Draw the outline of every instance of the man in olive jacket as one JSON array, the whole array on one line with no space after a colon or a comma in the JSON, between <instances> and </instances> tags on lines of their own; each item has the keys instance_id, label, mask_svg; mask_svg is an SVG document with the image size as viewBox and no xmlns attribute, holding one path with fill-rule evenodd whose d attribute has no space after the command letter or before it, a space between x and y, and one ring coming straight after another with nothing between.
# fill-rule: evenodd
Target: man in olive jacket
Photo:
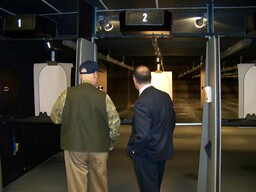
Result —
<instances>
[{"instance_id":1,"label":"man in olive jacket","mask_svg":"<svg viewBox=\"0 0 256 192\"><path fill-rule=\"evenodd\" d=\"M64 151L65 164L66 170L68 189L69 192L85 192L89 191L108 192L107 175L107 166L108 152L114 148L114 145L120 133L120 119L115 106L109 96L104 92L96 88L99 77L98 67L98 63L93 61L86 61L80 65L79 71L82 83L76 86L66 89L59 97L52 108L51 115L52 121L57 124L61 124L61 147Z\"/></svg>"}]
</instances>

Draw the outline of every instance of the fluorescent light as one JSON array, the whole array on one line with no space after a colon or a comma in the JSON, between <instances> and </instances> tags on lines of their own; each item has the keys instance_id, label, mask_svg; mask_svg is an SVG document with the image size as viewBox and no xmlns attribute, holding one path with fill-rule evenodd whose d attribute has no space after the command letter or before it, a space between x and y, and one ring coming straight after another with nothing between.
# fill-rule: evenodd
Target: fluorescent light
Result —
<instances>
[{"instance_id":1,"label":"fluorescent light","mask_svg":"<svg viewBox=\"0 0 256 192\"><path fill-rule=\"evenodd\" d=\"M51 44L48 40L47 45L47 46L50 50L51 47Z\"/></svg>"}]
</instances>

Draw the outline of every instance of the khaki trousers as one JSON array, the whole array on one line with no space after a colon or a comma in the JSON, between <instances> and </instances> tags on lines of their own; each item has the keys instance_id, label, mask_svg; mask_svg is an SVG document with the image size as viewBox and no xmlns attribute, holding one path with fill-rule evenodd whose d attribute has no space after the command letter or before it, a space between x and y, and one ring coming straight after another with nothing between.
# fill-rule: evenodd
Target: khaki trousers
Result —
<instances>
[{"instance_id":1,"label":"khaki trousers","mask_svg":"<svg viewBox=\"0 0 256 192\"><path fill-rule=\"evenodd\" d=\"M108 152L98 153L76 152L72 152L64 150L65 165L68 189L69 192L108 192L107 173L107 166Z\"/></svg>"}]
</instances>

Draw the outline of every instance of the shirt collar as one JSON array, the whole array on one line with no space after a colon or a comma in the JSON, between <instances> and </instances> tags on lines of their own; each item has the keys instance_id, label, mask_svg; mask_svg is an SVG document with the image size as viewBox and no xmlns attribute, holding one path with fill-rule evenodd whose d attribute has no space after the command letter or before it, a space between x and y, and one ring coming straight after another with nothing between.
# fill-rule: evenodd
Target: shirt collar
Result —
<instances>
[{"instance_id":1,"label":"shirt collar","mask_svg":"<svg viewBox=\"0 0 256 192\"><path fill-rule=\"evenodd\" d=\"M148 84L144 85L144 86L140 88L139 93L139 95L141 95L143 91L147 88L151 86L151 84Z\"/></svg>"},{"instance_id":2,"label":"shirt collar","mask_svg":"<svg viewBox=\"0 0 256 192\"><path fill-rule=\"evenodd\" d=\"M88 83L93 85L93 83L91 81L87 80L81 80L82 83Z\"/></svg>"}]
</instances>

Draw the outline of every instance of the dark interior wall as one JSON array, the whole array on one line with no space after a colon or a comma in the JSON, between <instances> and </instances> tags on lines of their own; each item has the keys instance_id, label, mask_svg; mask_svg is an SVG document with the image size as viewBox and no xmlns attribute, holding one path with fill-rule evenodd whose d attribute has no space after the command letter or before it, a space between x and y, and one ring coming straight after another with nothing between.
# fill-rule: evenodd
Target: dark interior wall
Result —
<instances>
[{"instance_id":1,"label":"dark interior wall","mask_svg":"<svg viewBox=\"0 0 256 192\"><path fill-rule=\"evenodd\" d=\"M201 90L200 83L200 78L191 79L193 78L189 79L173 79L173 98L175 101L175 98L184 99L190 99L188 98L196 99L200 99ZM237 99L238 97L238 79L236 78L227 78L225 79L221 79L221 94L223 98L233 98Z\"/></svg>"},{"instance_id":2,"label":"dark interior wall","mask_svg":"<svg viewBox=\"0 0 256 192\"><path fill-rule=\"evenodd\" d=\"M221 84L221 97L224 99L238 99L238 93L239 89L238 84L238 78L231 78L227 79L222 79Z\"/></svg>"},{"instance_id":3,"label":"dark interior wall","mask_svg":"<svg viewBox=\"0 0 256 192\"><path fill-rule=\"evenodd\" d=\"M34 113L34 88L33 69L34 63L44 63L51 60L51 51L47 51L43 41L9 40L11 41L0 41L0 87L0 104L1 108L0 121L0 152L3 177L3 183L4 187L12 182L42 162L49 158L60 150L59 141L60 127L53 124L49 121L48 123L36 122L39 119L33 119ZM71 63L74 63L75 59L75 52L70 49L69 51L61 50L56 51L56 61ZM11 97L5 96L2 85L7 85L10 89L10 94L14 89L18 89L18 96L16 95L18 102L13 108L2 108L3 104L8 103L12 103ZM16 154L14 153L16 146L17 148ZM17 79L17 81L13 81L13 79ZM16 86L11 85L16 83Z\"/></svg>"},{"instance_id":4,"label":"dark interior wall","mask_svg":"<svg viewBox=\"0 0 256 192\"><path fill-rule=\"evenodd\" d=\"M11 183L15 180L23 175L53 155L60 151L60 143L59 139L60 127L51 123L31 123L9 122L1 122L0 127L0 149L2 169L3 187L4 187Z\"/></svg>"},{"instance_id":5,"label":"dark interior wall","mask_svg":"<svg viewBox=\"0 0 256 192\"><path fill-rule=\"evenodd\" d=\"M1 42L1 65L9 67L10 66L14 68L12 69L17 71L20 85L19 86L19 104L17 109L13 111L13 116L29 116L33 114L34 105L32 101L34 100L33 91L33 64L39 62L45 62L45 58L47 58L46 52L43 50L43 46L41 46L36 42L32 43L25 41L11 41L5 42Z\"/></svg>"},{"instance_id":6,"label":"dark interior wall","mask_svg":"<svg viewBox=\"0 0 256 192\"><path fill-rule=\"evenodd\" d=\"M132 78L132 71L118 65L107 63L105 61L105 67L106 65L108 75L107 77L107 81L108 93L111 98L116 106L116 107L119 113L120 112L128 107L129 107L130 103L134 103L135 99L134 98L136 91L133 85Z\"/></svg>"},{"instance_id":7,"label":"dark interior wall","mask_svg":"<svg viewBox=\"0 0 256 192\"><path fill-rule=\"evenodd\" d=\"M15 70L18 76L19 82L19 103L18 107L9 114L9 115L17 117L25 117L34 115L34 92L33 71L33 67L34 63L44 63L51 60L51 51L45 49L44 41L25 41L19 40L21 41L0 41L0 59L1 57L0 65L3 66L10 67ZM55 60L61 62L67 62L75 63L75 51L69 50L61 50L55 51Z\"/></svg>"},{"instance_id":8,"label":"dark interior wall","mask_svg":"<svg viewBox=\"0 0 256 192\"><path fill-rule=\"evenodd\" d=\"M173 100L175 100L175 98L182 99L187 99L191 98L196 99L200 99L200 78L196 78L194 79L173 79Z\"/></svg>"},{"instance_id":9,"label":"dark interior wall","mask_svg":"<svg viewBox=\"0 0 256 192\"><path fill-rule=\"evenodd\" d=\"M193 98L200 99L200 83L196 80L190 79L192 80L174 80L173 83L174 83L173 87L174 99L178 97L181 98ZM222 79L221 82L221 94L222 98L233 98L238 99L238 79L232 78L228 79Z\"/></svg>"}]
</instances>

